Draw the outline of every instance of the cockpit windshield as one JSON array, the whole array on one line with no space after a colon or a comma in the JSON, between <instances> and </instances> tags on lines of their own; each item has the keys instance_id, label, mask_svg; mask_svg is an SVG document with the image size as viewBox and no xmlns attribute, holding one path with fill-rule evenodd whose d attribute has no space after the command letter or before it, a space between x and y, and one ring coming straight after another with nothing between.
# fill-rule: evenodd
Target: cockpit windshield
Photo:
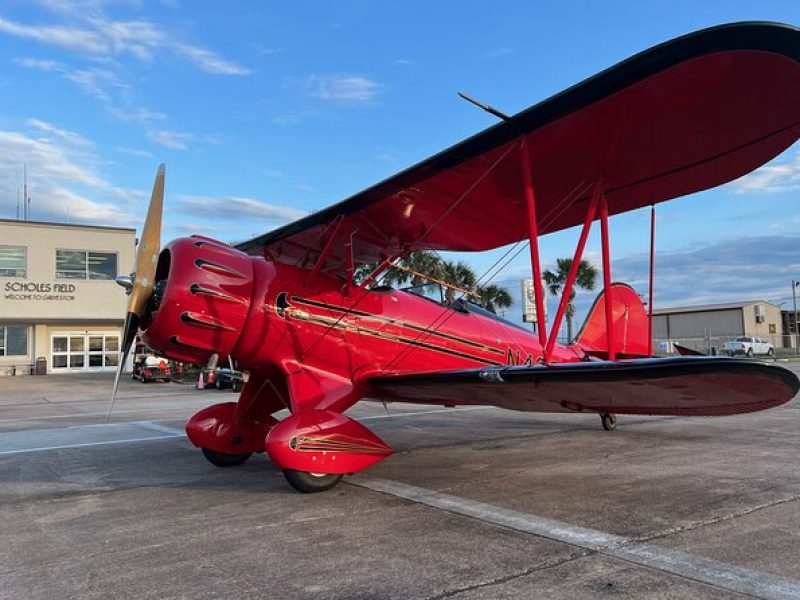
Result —
<instances>
[{"instance_id":1,"label":"cockpit windshield","mask_svg":"<svg viewBox=\"0 0 800 600\"><path fill-rule=\"evenodd\" d=\"M437 283L426 283L422 284L401 288L402 291L417 295L443 305L445 304L445 293L441 284Z\"/></svg>"},{"instance_id":2,"label":"cockpit windshield","mask_svg":"<svg viewBox=\"0 0 800 600\"><path fill-rule=\"evenodd\" d=\"M530 332L528 328L520 324L508 320L487 309L470 298L463 296L453 300L449 299L454 295L452 293L448 294L450 290L438 283L425 283L423 284L401 288L401 291L413 294L419 296L443 306L449 307L453 310L463 313L474 313L525 331Z\"/></svg>"}]
</instances>

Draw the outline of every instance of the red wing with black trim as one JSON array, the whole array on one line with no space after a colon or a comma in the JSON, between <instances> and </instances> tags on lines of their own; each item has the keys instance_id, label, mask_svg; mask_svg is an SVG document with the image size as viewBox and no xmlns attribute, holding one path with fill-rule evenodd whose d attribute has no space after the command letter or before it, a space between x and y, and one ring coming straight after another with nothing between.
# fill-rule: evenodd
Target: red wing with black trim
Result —
<instances>
[{"instance_id":1,"label":"red wing with black trim","mask_svg":"<svg viewBox=\"0 0 800 600\"><path fill-rule=\"evenodd\" d=\"M721 357L684 357L664 359L645 359L615 362L601 361L526 367L488 368L424 374L374 377L370 379L370 395L383 399L427 403L492 405L515 410L539 412L573 412L588 411L600 413L657 415L716 416L753 412L784 404L793 398L800 387L800 381L794 373L780 366Z\"/></svg>"},{"instance_id":2,"label":"red wing with black trim","mask_svg":"<svg viewBox=\"0 0 800 600\"><path fill-rule=\"evenodd\" d=\"M341 272L341 268L422 249L482 251L528 238L523 186L521 142L527 143L540 235L582 223L594 184L600 180L612 215L720 185L749 173L791 145L800 134L800 30L791 26L767 23L739 23L710 28L669 41L630 58L342 202L240 245L243 250L300 266L313 265L325 247L323 271Z\"/></svg>"}]
</instances>

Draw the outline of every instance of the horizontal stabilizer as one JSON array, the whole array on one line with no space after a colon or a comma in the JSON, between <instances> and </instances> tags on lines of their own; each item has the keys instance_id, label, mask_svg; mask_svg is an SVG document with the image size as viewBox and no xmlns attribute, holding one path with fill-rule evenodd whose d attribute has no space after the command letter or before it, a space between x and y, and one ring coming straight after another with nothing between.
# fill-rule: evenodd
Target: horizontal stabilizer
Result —
<instances>
[{"instance_id":1,"label":"horizontal stabilizer","mask_svg":"<svg viewBox=\"0 0 800 600\"><path fill-rule=\"evenodd\" d=\"M682 357L665 359L655 358L615 362L603 361L520 367L491 368L409 375L375 377L371 379L371 395L382 399L426 403L492 405L515 410L543 412L589 412L624 414L719 416L751 412L778 406L792 399L800 387L800 381L794 373L780 366L721 357Z\"/></svg>"}]
</instances>

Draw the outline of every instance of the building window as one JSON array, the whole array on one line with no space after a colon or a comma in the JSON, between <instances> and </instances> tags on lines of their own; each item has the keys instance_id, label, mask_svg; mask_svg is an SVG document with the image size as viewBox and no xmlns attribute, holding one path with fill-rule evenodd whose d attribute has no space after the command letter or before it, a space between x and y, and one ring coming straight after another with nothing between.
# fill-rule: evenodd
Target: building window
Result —
<instances>
[{"instance_id":1,"label":"building window","mask_svg":"<svg viewBox=\"0 0 800 600\"><path fill-rule=\"evenodd\" d=\"M51 344L52 352L52 369L56 372L64 372L72 370L98 370L114 368L118 365L119 357L119 334L110 334L60 333L53 336Z\"/></svg>"},{"instance_id":2,"label":"building window","mask_svg":"<svg viewBox=\"0 0 800 600\"><path fill-rule=\"evenodd\" d=\"M59 249L56 253L56 277L60 279L114 280L117 275L117 253Z\"/></svg>"},{"instance_id":3,"label":"building window","mask_svg":"<svg viewBox=\"0 0 800 600\"><path fill-rule=\"evenodd\" d=\"M0 356L28 356L28 332L29 328L27 325L11 326L12 325L4 326L0 325Z\"/></svg>"},{"instance_id":4,"label":"building window","mask_svg":"<svg viewBox=\"0 0 800 600\"><path fill-rule=\"evenodd\" d=\"M27 249L24 247L10 246L0 246L0 277L26 277L27 273Z\"/></svg>"}]
</instances>

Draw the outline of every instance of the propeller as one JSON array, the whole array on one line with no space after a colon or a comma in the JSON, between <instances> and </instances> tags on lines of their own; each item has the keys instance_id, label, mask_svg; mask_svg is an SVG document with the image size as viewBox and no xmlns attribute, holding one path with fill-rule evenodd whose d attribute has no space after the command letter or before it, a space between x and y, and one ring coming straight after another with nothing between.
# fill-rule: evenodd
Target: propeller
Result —
<instances>
[{"instance_id":1,"label":"propeller","mask_svg":"<svg viewBox=\"0 0 800 600\"><path fill-rule=\"evenodd\" d=\"M123 276L117 278L117 282L124 287L129 295L121 349L122 355L116 371L106 422L109 422L117 394L120 378L146 308L147 302L153 291L157 264L160 251L160 242L165 176L165 167L162 163L158 169L154 183L149 206L136 253L135 271L130 278Z\"/></svg>"}]
</instances>

